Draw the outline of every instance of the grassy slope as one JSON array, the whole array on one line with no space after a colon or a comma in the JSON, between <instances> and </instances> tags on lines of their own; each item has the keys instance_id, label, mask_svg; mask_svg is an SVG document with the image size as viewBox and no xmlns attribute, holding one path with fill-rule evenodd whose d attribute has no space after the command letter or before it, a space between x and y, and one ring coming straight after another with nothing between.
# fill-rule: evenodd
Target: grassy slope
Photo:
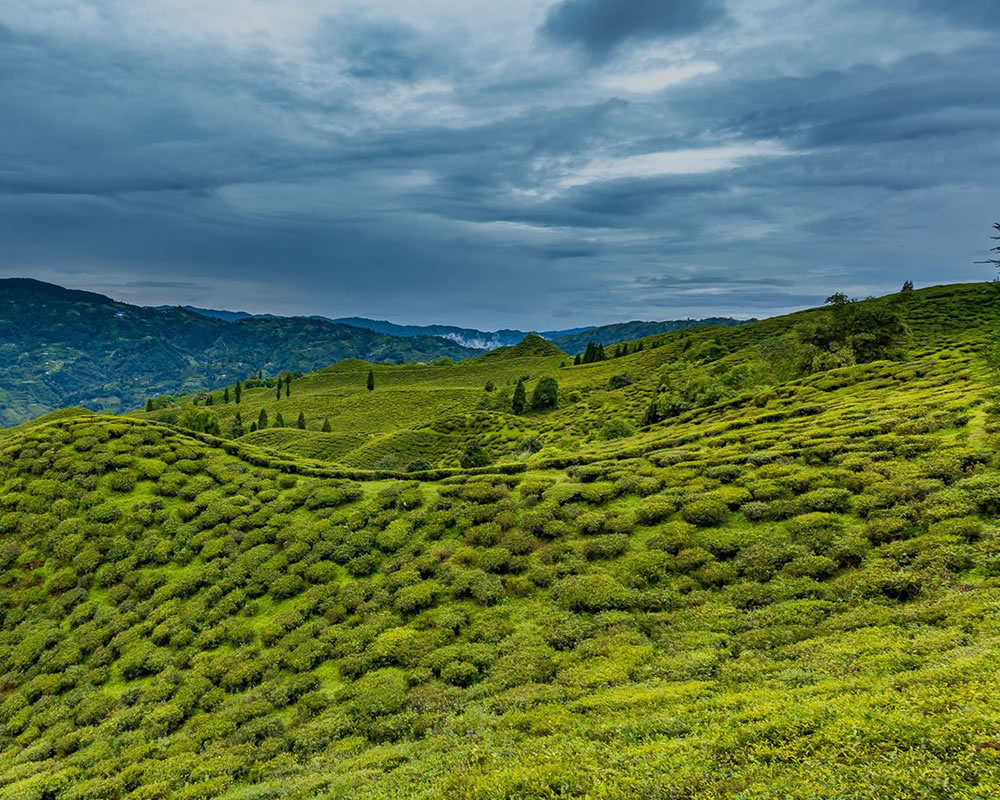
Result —
<instances>
[{"instance_id":1,"label":"grassy slope","mask_svg":"<svg viewBox=\"0 0 1000 800\"><path fill-rule=\"evenodd\" d=\"M619 418L638 426L659 382L658 369L680 361L686 347L717 337L733 352L711 367L720 370L746 362L755 354L754 345L817 313L807 311L732 328L697 328L644 339L646 349L625 357L577 367L552 347L536 343L516 350L508 348L457 364L442 366L421 365L379 366L352 359L308 375L293 384L292 397L276 400L273 388L245 391L240 411L246 429L264 408L272 425L279 410L287 425L294 425L300 411L306 415L308 433L292 428L247 434L246 441L295 454L371 469L395 456L400 466L420 458L437 466L456 467L464 447L473 439L484 445L495 460L514 460L519 439L535 435L548 447L541 457L601 450L601 429L609 419ZM912 333L911 353L918 358L926 346L939 348L958 341L979 342L998 318L993 289L984 283L933 288L916 293L907 314ZM482 406L496 406L500 394L508 398L518 378L526 376L529 396L538 379L548 374L558 379L562 400L559 412L514 417L505 403L488 418L473 413ZM222 391L216 391L214 410L225 434L231 429L236 404L221 405ZM707 411L712 419L744 416L746 401ZM624 389L610 390L609 379L626 372L636 381ZM364 386L369 367L376 371L376 391L370 395ZM333 431L325 445L320 429L328 417ZM820 377L792 384L806 393ZM678 422L699 421L705 414L695 411ZM175 411L135 415L163 419ZM496 385L493 394L483 391L488 381Z\"/></svg>"},{"instance_id":2,"label":"grassy slope","mask_svg":"<svg viewBox=\"0 0 1000 800\"><path fill-rule=\"evenodd\" d=\"M921 294L911 313L912 359L835 370L695 412L617 442L584 441L602 410L637 407L656 363L676 356L673 344L630 357L639 380L632 394L601 390L615 363L561 370L585 397L576 405L523 421L545 436L578 424L582 438L574 448L546 448L517 476L486 475L423 483L314 479L323 464L273 455L250 444L192 437L149 420L68 415L0 437L0 798L228 797L689 798L986 798L999 793L1000 657L1000 473L980 351L996 325L997 301L983 287L944 288ZM309 379L369 401L374 432L397 436L378 407L380 391L414 392L415 371L388 369L375 394L350 389L361 365L343 365L300 381L298 395ZM452 389L473 384L464 367L431 368ZM319 455L326 439L349 455L354 442L309 432ZM482 413L467 422L480 437L500 423ZM443 436L461 436L454 416L435 424ZM745 347L765 333L733 330Z\"/></svg>"}]
</instances>

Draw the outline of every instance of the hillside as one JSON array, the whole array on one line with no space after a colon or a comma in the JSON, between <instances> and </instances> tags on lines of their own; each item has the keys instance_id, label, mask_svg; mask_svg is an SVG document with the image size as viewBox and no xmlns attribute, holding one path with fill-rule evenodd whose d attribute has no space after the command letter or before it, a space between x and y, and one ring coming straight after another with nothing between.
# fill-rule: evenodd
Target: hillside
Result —
<instances>
[{"instance_id":1,"label":"hillside","mask_svg":"<svg viewBox=\"0 0 1000 800\"><path fill-rule=\"evenodd\" d=\"M726 317L714 317L712 318L664 321L660 322L636 321L599 326L550 336L546 335L556 346L570 354L583 353L590 342L598 343L607 346L689 328L705 326L718 326L735 327L746 322Z\"/></svg>"},{"instance_id":2,"label":"hillside","mask_svg":"<svg viewBox=\"0 0 1000 800\"><path fill-rule=\"evenodd\" d=\"M375 390L364 387L369 364L351 360L302 377L279 402L272 390L250 389L240 405L247 422L261 408L330 417L334 432L270 428L233 440L183 430L144 415L113 417L68 411L0 434L0 800L112 798L586 798L931 799L995 797L1000 791L997 690L1000 686L1000 460L996 456L1000 409L986 355L1000 321L1000 295L988 284L932 288L882 301L811 311L742 326L663 333L628 356L576 367L534 345L451 364L375 367ZM372 447L394 455L393 440L415 459L450 441L430 470L407 476L365 470ZM514 415L500 395L525 376L530 390L551 375L560 382L558 406ZM820 342L846 320L849 330L793 378L779 373L796 338ZM892 323L887 308L907 323L885 358L841 366L847 341L858 356ZM493 465L458 469L450 453L472 442L488 449Z\"/></svg>"},{"instance_id":3,"label":"hillside","mask_svg":"<svg viewBox=\"0 0 1000 800\"><path fill-rule=\"evenodd\" d=\"M541 336L571 354L583 352L589 342L601 343L605 346L676 330L699 326L736 326L746 322L727 317L662 321L637 321L541 332ZM370 330L399 337L436 336L448 339L468 348L486 350L515 345L527 336L528 332L512 329L489 331L445 325L402 325L383 320L375 320L363 317L347 317L332 319L315 315L313 318ZM187 310L207 316L231 321L253 317L245 312L235 312L184 306Z\"/></svg>"},{"instance_id":4,"label":"hillside","mask_svg":"<svg viewBox=\"0 0 1000 800\"><path fill-rule=\"evenodd\" d=\"M176 308L158 310L119 303L101 295L71 290L29 279L0 279L0 425L9 425L65 405L81 405L95 409L122 410L137 407L153 394L182 394L228 382L257 371L273 374L281 370L312 370L345 358L363 358L373 361L429 361L441 357L466 358L476 353L444 339L429 337L393 337L365 330L306 318L256 317L229 322Z\"/></svg>"}]
</instances>

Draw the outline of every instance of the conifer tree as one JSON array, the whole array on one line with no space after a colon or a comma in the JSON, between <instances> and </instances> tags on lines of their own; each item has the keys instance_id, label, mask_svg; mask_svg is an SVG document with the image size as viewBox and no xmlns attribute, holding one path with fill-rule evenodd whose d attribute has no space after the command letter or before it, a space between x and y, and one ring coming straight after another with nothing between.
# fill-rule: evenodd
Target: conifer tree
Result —
<instances>
[{"instance_id":1,"label":"conifer tree","mask_svg":"<svg viewBox=\"0 0 1000 800\"><path fill-rule=\"evenodd\" d=\"M325 418L322 428L322 432L326 433L330 433L332 430L329 418Z\"/></svg>"},{"instance_id":2,"label":"conifer tree","mask_svg":"<svg viewBox=\"0 0 1000 800\"><path fill-rule=\"evenodd\" d=\"M368 391L374 390L375 384L374 377L374 373L371 368L368 373L367 380L367 387Z\"/></svg>"},{"instance_id":3,"label":"conifer tree","mask_svg":"<svg viewBox=\"0 0 1000 800\"><path fill-rule=\"evenodd\" d=\"M206 396L206 406L210 406L214 405L214 399L212 394L208 393Z\"/></svg>"},{"instance_id":4,"label":"conifer tree","mask_svg":"<svg viewBox=\"0 0 1000 800\"><path fill-rule=\"evenodd\" d=\"M298 429L302 430L306 430L306 420L304 416L304 412L300 411L297 422Z\"/></svg>"},{"instance_id":5,"label":"conifer tree","mask_svg":"<svg viewBox=\"0 0 1000 800\"><path fill-rule=\"evenodd\" d=\"M257 428L260 430L266 429L268 426L268 416L266 410L262 408L259 415L257 423Z\"/></svg>"},{"instance_id":6,"label":"conifer tree","mask_svg":"<svg viewBox=\"0 0 1000 800\"><path fill-rule=\"evenodd\" d=\"M287 374L285 378L285 394L286 398L290 396L290 387L292 379L291 374Z\"/></svg>"},{"instance_id":7,"label":"conifer tree","mask_svg":"<svg viewBox=\"0 0 1000 800\"><path fill-rule=\"evenodd\" d=\"M227 385L224 390L223 400L224 404L228 404L230 401L229 389Z\"/></svg>"},{"instance_id":8,"label":"conifer tree","mask_svg":"<svg viewBox=\"0 0 1000 800\"><path fill-rule=\"evenodd\" d=\"M235 400L236 404L241 404L242 389L242 385L240 380L237 380L235 387Z\"/></svg>"},{"instance_id":9,"label":"conifer tree","mask_svg":"<svg viewBox=\"0 0 1000 800\"><path fill-rule=\"evenodd\" d=\"M252 422L250 428L250 433L254 432L258 430L258 425L256 422Z\"/></svg>"},{"instance_id":10,"label":"conifer tree","mask_svg":"<svg viewBox=\"0 0 1000 800\"><path fill-rule=\"evenodd\" d=\"M282 413L279 411L276 415L274 425L274 427L279 428L284 428L285 424Z\"/></svg>"},{"instance_id":11,"label":"conifer tree","mask_svg":"<svg viewBox=\"0 0 1000 800\"><path fill-rule=\"evenodd\" d=\"M237 410L233 423L231 431L233 438L238 438L244 434L244 431L240 412Z\"/></svg>"},{"instance_id":12,"label":"conifer tree","mask_svg":"<svg viewBox=\"0 0 1000 800\"><path fill-rule=\"evenodd\" d=\"M543 410L556 408L558 403L558 385L556 380L551 377L544 377L537 384L533 392L531 402L531 406L533 410Z\"/></svg>"},{"instance_id":13,"label":"conifer tree","mask_svg":"<svg viewBox=\"0 0 1000 800\"><path fill-rule=\"evenodd\" d=\"M281 400L282 382L280 377L277 382L276 391L276 400Z\"/></svg>"},{"instance_id":14,"label":"conifer tree","mask_svg":"<svg viewBox=\"0 0 1000 800\"><path fill-rule=\"evenodd\" d=\"M578 353L578 354L575 355L574 360L574 365L577 366L581 364L582 362L582 355Z\"/></svg>"},{"instance_id":15,"label":"conifer tree","mask_svg":"<svg viewBox=\"0 0 1000 800\"><path fill-rule=\"evenodd\" d=\"M146 400L145 410L146 412L150 412L154 409L152 397Z\"/></svg>"},{"instance_id":16,"label":"conifer tree","mask_svg":"<svg viewBox=\"0 0 1000 800\"><path fill-rule=\"evenodd\" d=\"M525 409L526 403L526 392L523 379L519 379L515 387L512 402L512 410L514 414L522 414Z\"/></svg>"}]
</instances>

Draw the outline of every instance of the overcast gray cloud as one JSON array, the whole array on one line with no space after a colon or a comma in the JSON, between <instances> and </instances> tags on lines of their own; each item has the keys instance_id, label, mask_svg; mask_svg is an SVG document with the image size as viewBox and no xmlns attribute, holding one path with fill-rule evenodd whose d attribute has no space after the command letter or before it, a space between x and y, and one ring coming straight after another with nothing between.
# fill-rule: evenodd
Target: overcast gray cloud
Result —
<instances>
[{"instance_id":1,"label":"overcast gray cloud","mask_svg":"<svg viewBox=\"0 0 1000 800\"><path fill-rule=\"evenodd\" d=\"M614 50L631 41L685 37L698 32L724 18L725 10L721 0L632 0L628 2L611 2L607 0L561 0L549 12L542 29L543 33L554 41L581 46L593 57L599 60L607 58Z\"/></svg>"},{"instance_id":2,"label":"overcast gray cloud","mask_svg":"<svg viewBox=\"0 0 1000 800\"><path fill-rule=\"evenodd\" d=\"M836 289L859 295L891 291L908 278L919 285L990 277L976 262L987 247L1000 171L997 19L988 2L908 0L676 0L515 0L481 9L453 0L383 0L363 6L340 0L174 0L43 0L0 6L0 273L42 278L140 303L191 303L256 311L376 316L400 321L543 329L626 319L718 314L763 315L819 302Z\"/></svg>"}]
</instances>

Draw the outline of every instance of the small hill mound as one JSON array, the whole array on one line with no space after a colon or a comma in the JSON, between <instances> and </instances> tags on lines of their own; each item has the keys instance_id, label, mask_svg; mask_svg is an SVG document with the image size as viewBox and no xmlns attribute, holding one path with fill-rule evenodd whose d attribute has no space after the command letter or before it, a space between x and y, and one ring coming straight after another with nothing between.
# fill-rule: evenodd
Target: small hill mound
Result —
<instances>
[{"instance_id":1,"label":"small hill mound","mask_svg":"<svg viewBox=\"0 0 1000 800\"><path fill-rule=\"evenodd\" d=\"M499 348L483 355L479 359L521 358L566 357L566 353L554 344L535 333L530 333L520 342L511 346Z\"/></svg>"}]
</instances>

